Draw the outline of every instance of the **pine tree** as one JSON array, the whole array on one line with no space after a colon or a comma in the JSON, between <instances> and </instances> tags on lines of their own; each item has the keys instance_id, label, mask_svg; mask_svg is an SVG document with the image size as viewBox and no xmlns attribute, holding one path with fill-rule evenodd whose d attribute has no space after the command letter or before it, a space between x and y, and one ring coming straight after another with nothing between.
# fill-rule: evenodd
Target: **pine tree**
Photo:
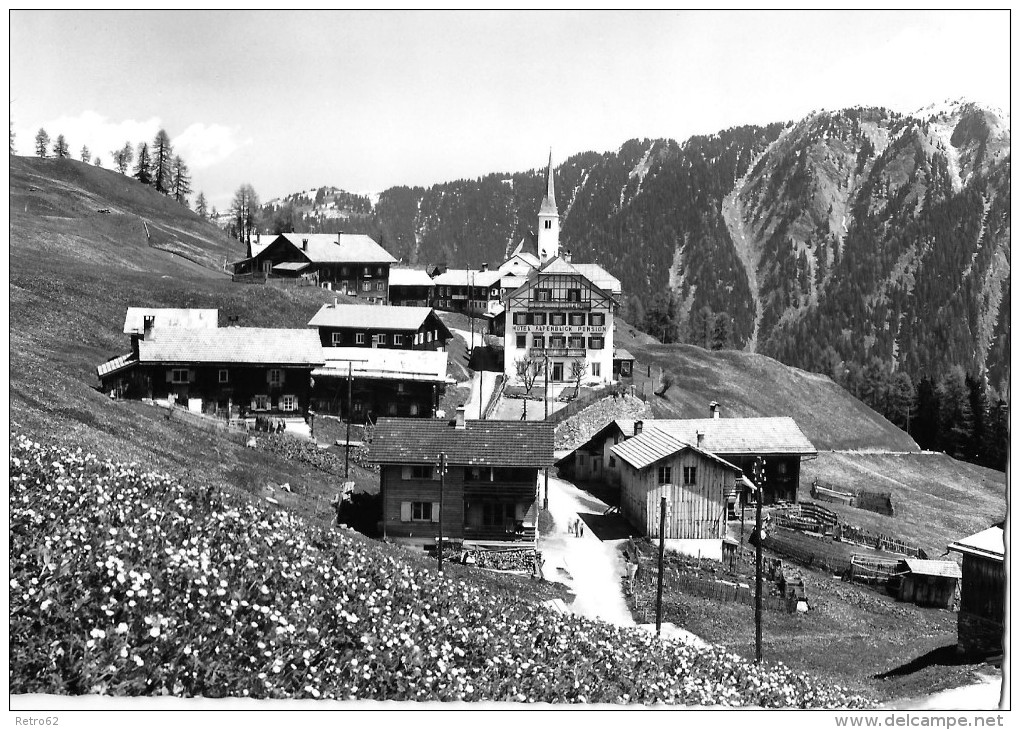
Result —
<instances>
[{"instance_id":1,"label":"pine tree","mask_svg":"<svg viewBox=\"0 0 1020 730\"><path fill-rule=\"evenodd\" d=\"M172 193L173 179L173 152L169 137L165 130L160 129L154 139L151 149L150 176L152 184L158 192L168 194Z\"/></svg>"},{"instance_id":2,"label":"pine tree","mask_svg":"<svg viewBox=\"0 0 1020 730\"><path fill-rule=\"evenodd\" d=\"M151 184L152 180L150 172L151 168L151 160L147 143L141 142L138 147L134 176L139 182L147 185Z\"/></svg>"},{"instance_id":3,"label":"pine tree","mask_svg":"<svg viewBox=\"0 0 1020 730\"><path fill-rule=\"evenodd\" d=\"M207 202L205 198L204 193L200 191L196 197L195 206L195 212L203 218L207 218L208 216Z\"/></svg>"},{"instance_id":4,"label":"pine tree","mask_svg":"<svg viewBox=\"0 0 1020 730\"><path fill-rule=\"evenodd\" d=\"M887 416L889 420L909 433L911 425L911 419L914 408L915 390L909 374L903 371L898 371L892 377L889 382L887 406Z\"/></svg>"},{"instance_id":5,"label":"pine tree","mask_svg":"<svg viewBox=\"0 0 1020 730\"><path fill-rule=\"evenodd\" d=\"M973 415L971 408L965 373L958 365L943 377L938 386L939 404L939 434L943 451L957 458L964 459L973 458L969 454L971 444L973 425Z\"/></svg>"},{"instance_id":6,"label":"pine tree","mask_svg":"<svg viewBox=\"0 0 1020 730\"><path fill-rule=\"evenodd\" d=\"M191 191L191 180L188 168L180 156L176 155L173 158L171 171L172 181L171 183L173 196L176 201L186 206L188 205L187 198Z\"/></svg>"},{"instance_id":7,"label":"pine tree","mask_svg":"<svg viewBox=\"0 0 1020 730\"><path fill-rule=\"evenodd\" d=\"M35 138L35 147L36 155L41 158L46 158L50 142L50 138L47 132L42 128L40 128Z\"/></svg>"},{"instance_id":8,"label":"pine tree","mask_svg":"<svg viewBox=\"0 0 1020 730\"><path fill-rule=\"evenodd\" d=\"M53 148L54 155L59 159L63 159L69 157L69 146L66 140L61 133L56 139Z\"/></svg>"},{"instance_id":9,"label":"pine tree","mask_svg":"<svg viewBox=\"0 0 1020 730\"><path fill-rule=\"evenodd\" d=\"M968 460L972 460L983 464L987 463L988 449L988 399L983 380L967 374L965 381L968 392L968 400L972 416L972 427L970 437Z\"/></svg>"},{"instance_id":10,"label":"pine tree","mask_svg":"<svg viewBox=\"0 0 1020 730\"><path fill-rule=\"evenodd\" d=\"M732 321L728 312L723 312L715 315L712 327L711 349L715 350L730 349L732 342Z\"/></svg>"},{"instance_id":11,"label":"pine tree","mask_svg":"<svg viewBox=\"0 0 1020 730\"><path fill-rule=\"evenodd\" d=\"M87 145L83 145L81 150L80 157L81 161L87 163L91 162L92 156L90 151Z\"/></svg>"}]
</instances>

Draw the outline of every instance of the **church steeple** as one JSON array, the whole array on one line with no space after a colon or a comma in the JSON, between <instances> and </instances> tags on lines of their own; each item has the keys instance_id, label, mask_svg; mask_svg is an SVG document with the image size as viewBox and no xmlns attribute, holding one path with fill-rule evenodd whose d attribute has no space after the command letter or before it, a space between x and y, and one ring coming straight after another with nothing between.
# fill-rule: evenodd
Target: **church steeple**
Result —
<instances>
[{"instance_id":1,"label":"church steeple","mask_svg":"<svg viewBox=\"0 0 1020 730\"><path fill-rule=\"evenodd\" d=\"M555 195L551 148L550 147L549 160L547 171L547 187L546 194L541 204L539 212L539 221L538 242L539 256L542 263L559 255L559 217L555 199Z\"/></svg>"}]
</instances>

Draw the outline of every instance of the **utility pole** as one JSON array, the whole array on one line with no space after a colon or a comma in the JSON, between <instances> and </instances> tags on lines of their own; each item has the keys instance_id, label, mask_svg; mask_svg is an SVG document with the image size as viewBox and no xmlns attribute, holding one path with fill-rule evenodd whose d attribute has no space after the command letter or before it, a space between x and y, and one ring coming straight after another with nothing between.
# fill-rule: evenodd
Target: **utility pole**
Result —
<instances>
[{"instance_id":1,"label":"utility pole","mask_svg":"<svg viewBox=\"0 0 1020 730\"><path fill-rule=\"evenodd\" d=\"M479 370L479 420L483 420L483 404L484 382L484 371Z\"/></svg>"},{"instance_id":2,"label":"utility pole","mask_svg":"<svg viewBox=\"0 0 1020 730\"><path fill-rule=\"evenodd\" d=\"M353 411L352 406L352 363L349 361L347 403L347 422L345 452L345 479L349 479L349 459L351 431L351 420Z\"/></svg>"},{"instance_id":3,"label":"utility pole","mask_svg":"<svg viewBox=\"0 0 1020 730\"><path fill-rule=\"evenodd\" d=\"M662 604L663 586L664 558L664 543L665 521L667 502L666 496L662 496L660 505L659 544L657 597L656 606L656 636L661 635Z\"/></svg>"},{"instance_id":4,"label":"utility pole","mask_svg":"<svg viewBox=\"0 0 1020 730\"><path fill-rule=\"evenodd\" d=\"M439 457L440 487L438 530L439 528L438 545L438 569L441 574L443 571L443 501L445 482L445 477L447 469L447 457L445 452L440 452Z\"/></svg>"},{"instance_id":5,"label":"utility pole","mask_svg":"<svg viewBox=\"0 0 1020 730\"><path fill-rule=\"evenodd\" d=\"M756 522L756 583L755 606L755 626L756 662L762 662L762 602L763 580L763 555L762 514L763 492L765 480L764 468L766 463L762 457L757 457L754 470L757 487Z\"/></svg>"},{"instance_id":6,"label":"utility pole","mask_svg":"<svg viewBox=\"0 0 1020 730\"><path fill-rule=\"evenodd\" d=\"M545 380L544 393L545 419L547 420L549 416L549 365L548 354L544 355L545 370L544 375Z\"/></svg>"}]
</instances>

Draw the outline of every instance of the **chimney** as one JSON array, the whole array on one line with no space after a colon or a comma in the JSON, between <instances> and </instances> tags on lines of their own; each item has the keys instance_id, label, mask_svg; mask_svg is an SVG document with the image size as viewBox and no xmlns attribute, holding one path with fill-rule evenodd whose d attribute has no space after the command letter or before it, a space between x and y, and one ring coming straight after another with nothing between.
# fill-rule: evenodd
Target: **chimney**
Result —
<instances>
[{"instance_id":1,"label":"chimney","mask_svg":"<svg viewBox=\"0 0 1020 730\"><path fill-rule=\"evenodd\" d=\"M338 230L337 233L337 240L336 242L339 246L341 243L341 238L343 234L343 230Z\"/></svg>"},{"instance_id":2,"label":"chimney","mask_svg":"<svg viewBox=\"0 0 1020 730\"><path fill-rule=\"evenodd\" d=\"M462 430L466 428L465 418L466 408L463 404L457 407L456 412L455 428Z\"/></svg>"},{"instance_id":3,"label":"chimney","mask_svg":"<svg viewBox=\"0 0 1020 730\"><path fill-rule=\"evenodd\" d=\"M302 251L307 251L308 242L308 238L306 237L302 239Z\"/></svg>"},{"instance_id":4,"label":"chimney","mask_svg":"<svg viewBox=\"0 0 1020 730\"><path fill-rule=\"evenodd\" d=\"M256 243L259 244L260 242L260 232L256 232Z\"/></svg>"},{"instance_id":5,"label":"chimney","mask_svg":"<svg viewBox=\"0 0 1020 730\"><path fill-rule=\"evenodd\" d=\"M572 255L570 250L568 248L563 255L563 260L567 263L571 263L572 261Z\"/></svg>"},{"instance_id":6,"label":"chimney","mask_svg":"<svg viewBox=\"0 0 1020 730\"><path fill-rule=\"evenodd\" d=\"M696 443L699 448L703 447L704 437L705 435L703 431L697 429L696 434Z\"/></svg>"},{"instance_id":7,"label":"chimney","mask_svg":"<svg viewBox=\"0 0 1020 730\"><path fill-rule=\"evenodd\" d=\"M720 418L720 407L718 403L714 401L709 403L710 413L710 417L714 419Z\"/></svg>"},{"instance_id":8,"label":"chimney","mask_svg":"<svg viewBox=\"0 0 1020 730\"><path fill-rule=\"evenodd\" d=\"M481 271L483 272L487 272L488 270L488 264L487 262L483 262L481 266Z\"/></svg>"},{"instance_id":9,"label":"chimney","mask_svg":"<svg viewBox=\"0 0 1020 730\"><path fill-rule=\"evenodd\" d=\"M338 305L338 298L334 298L334 302L333 306L335 309Z\"/></svg>"},{"instance_id":10,"label":"chimney","mask_svg":"<svg viewBox=\"0 0 1020 730\"><path fill-rule=\"evenodd\" d=\"M642 433L643 425L643 420L637 420L634 424L634 436L638 436Z\"/></svg>"},{"instance_id":11,"label":"chimney","mask_svg":"<svg viewBox=\"0 0 1020 730\"><path fill-rule=\"evenodd\" d=\"M151 338L154 325L155 315L143 315L143 340L147 341Z\"/></svg>"}]
</instances>

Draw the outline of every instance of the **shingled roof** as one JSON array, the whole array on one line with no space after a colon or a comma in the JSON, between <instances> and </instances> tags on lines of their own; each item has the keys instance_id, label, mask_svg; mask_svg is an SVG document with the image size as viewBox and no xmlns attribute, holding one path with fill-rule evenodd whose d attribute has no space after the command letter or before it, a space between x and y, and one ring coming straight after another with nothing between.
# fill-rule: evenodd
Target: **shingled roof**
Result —
<instances>
[{"instance_id":1,"label":"shingled roof","mask_svg":"<svg viewBox=\"0 0 1020 730\"><path fill-rule=\"evenodd\" d=\"M667 419L645 420L644 429L657 429L687 443L697 443L697 432L701 432L705 435L701 445L705 450L718 454L791 454L814 455L818 452L791 417L759 417L752 418Z\"/></svg>"},{"instance_id":2,"label":"shingled roof","mask_svg":"<svg viewBox=\"0 0 1020 730\"><path fill-rule=\"evenodd\" d=\"M158 327L153 329L149 339L139 341L139 363L186 363L276 365L322 365L325 360L317 331L310 329L277 329L232 327L204 330Z\"/></svg>"},{"instance_id":3,"label":"shingled roof","mask_svg":"<svg viewBox=\"0 0 1020 730\"><path fill-rule=\"evenodd\" d=\"M278 237L288 241L313 263L365 263L369 264L396 263L397 259L390 254L369 236L361 234L329 234L283 233ZM302 250L303 242L307 239L307 250Z\"/></svg>"},{"instance_id":4,"label":"shingled roof","mask_svg":"<svg viewBox=\"0 0 1020 730\"><path fill-rule=\"evenodd\" d=\"M309 327L325 327L374 329L416 332L434 311L430 307L390 306L355 304L327 304L322 306L309 322ZM439 318L435 317L436 322L447 338L453 336Z\"/></svg>"},{"instance_id":5,"label":"shingled roof","mask_svg":"<svg viewBox=\"0 0 1020 730\"><path fill-rule=\"evenodd\" d=\"M679 452L689 449L737 473L742 470L712 453L676 438L664 432L651 429L612 447L611 451L636 469L642 469Z\"/></svg>"},{"instance_id":6,"label":"shingled roof","mask_svg":"<svg viewBox=\"0 0 1020 730\"><path fill-rule=\"evenodd\" d=\"M433 286L433 280L425 270L420 269L398 268L391 268L389 274L389 284L391 287L398 286L417 286L428 287Z\"/></svg>"},{"instance_id":7,"label":"shingled roof","mask_svg":"<svg viewBox=\"0 0 1020 730\"><path fill-rule=\"evenodd\" d=\"M1000 526L996 525L952 543L948 546L948 550L1003 562L1005 553L1004 540L1004 529Z\"/></svg>"},{"instance_id":8,"label":"shingled roof","mask_svg":"<svg viewBox=\"0 0 1020 730\"><path fill-rule=\"evenodd\" d=\"M448 464L505 467L531 467L541 468L553 465L553 423L524 421L468 420L463 428L456 428L454 420L429 420L413 418L380 418L375 426L369 452L369 461L376 463L398 464L435 463L440 452L446 452Z\"/></svg>"},{"instance_id":9,"label":"shingled roof","mask_svg":"<svg viewBox=\"0 0 1020 730\"><path fill-rule=\"evenodd\" d=\"M136 307L128 307L123 330L124 334L142 334L144 330L144 323L145 317L150 316L154 318L153 327L174 327L194 329L213 329L218 327L218 309Z\"/></svg>"}]
</instances>

